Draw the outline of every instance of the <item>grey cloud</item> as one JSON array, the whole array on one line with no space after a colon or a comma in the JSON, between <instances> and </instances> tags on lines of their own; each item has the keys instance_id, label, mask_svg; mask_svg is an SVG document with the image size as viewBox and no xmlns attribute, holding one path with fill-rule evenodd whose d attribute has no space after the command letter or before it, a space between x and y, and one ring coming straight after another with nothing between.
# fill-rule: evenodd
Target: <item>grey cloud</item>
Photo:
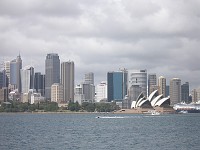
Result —
<instances>
[{"instance_id":1,"label":"grey cloud","mask_svg":"<svg viewBox=\"0 0 200 150\"><path fill-rule=\"evenodd\" d=\"M189 81L193 87L200 85L199 81L195 81L200 74L198 61L200 60L199 50L200 44L200 26L200 12L199 8L200 2L195 0L189 1L182 0L178 1L150 0L151 1L141 0L68 0L55 1L51 0L47 1L43 0L17 0L13 1L9 0L1 0L0 4L0 53L6 58L15 58L20 50L22 57L24 66L33 64L38 71L44 72L44 61L47 53L54 52L59 54L61 61L74 60L76 68L76 81L82 80L84 73L92 71L95 73L97 82L106 79L106 72L117 70L120 68L135 69L146 69L150 72L155 72L159 75L163 75L168 78L175 77L181 77L183 81Z\"/></svg>"}]
</instances>

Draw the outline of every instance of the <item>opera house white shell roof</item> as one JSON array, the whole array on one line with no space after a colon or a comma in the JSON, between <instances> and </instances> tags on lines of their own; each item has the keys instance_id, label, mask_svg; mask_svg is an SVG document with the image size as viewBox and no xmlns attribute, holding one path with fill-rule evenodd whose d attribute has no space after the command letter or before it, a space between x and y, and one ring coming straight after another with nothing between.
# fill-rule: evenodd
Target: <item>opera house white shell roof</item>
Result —
<instances>
[{"instance_id":1,"label":"opera house white shell roof","mask_svg":"<svg viewBox=\"0 0 200 150\"><path fill-rule=\"evenodd\" d=\"M164 98L162 94L160 95L158 94L158 90L153 91L151 94L150 94L148 98L145 97L143 93L142 93L138 96L137 100L132 102L131 107L132 108L143 107L145 105L149 105L149 107L158 107L156 106L160 107L164 105L165 104L170 105L170 98L169 96Z\"/></svg>"}]
</instances>

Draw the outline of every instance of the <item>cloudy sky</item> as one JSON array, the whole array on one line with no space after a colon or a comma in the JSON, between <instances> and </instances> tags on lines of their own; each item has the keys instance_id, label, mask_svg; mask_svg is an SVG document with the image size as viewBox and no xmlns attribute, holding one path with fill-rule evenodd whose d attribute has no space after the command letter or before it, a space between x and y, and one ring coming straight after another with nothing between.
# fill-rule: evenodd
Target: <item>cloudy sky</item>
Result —
<instances>
[{"instance_id":1,"label":"cloudy sky","mask_svg":"<svg viewBox=\"0 0 200 150\"><path fill-rule=\"evenodd\" d=\"M83 78L85 73L94 71L96 83L106 79L106 75L108 71L116 71L120 68L133 69L147 69L148 73L155 73L159 76L162 75L166 77L168 81L175 76L181 78L182 83L189 81L192 88L200 87L200 67L199 63L200 59L200 0L147 0L52 0L0 0L0 58L1 62L14 59L20 52L23 62L23 66L29 65L33 65L36 71L44 72L44 66L45 58L47 53L58 53L60 57L61 62L71 60L75 62L76 78L76 83L80 82Z\"/></svg>"}]
</instances>

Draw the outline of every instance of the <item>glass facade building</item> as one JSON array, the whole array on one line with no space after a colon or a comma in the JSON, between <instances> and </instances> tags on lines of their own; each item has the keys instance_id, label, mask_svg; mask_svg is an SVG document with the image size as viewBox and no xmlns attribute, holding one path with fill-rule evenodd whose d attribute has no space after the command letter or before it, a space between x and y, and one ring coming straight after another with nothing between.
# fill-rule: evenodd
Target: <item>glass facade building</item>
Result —
<instances>
[{"instance_id":1,"label":"glass facade building","mask_svg":"<svg viewBox=\"0 0 200 150\"><path fill-rule=\"evenodd\" d=\"M118 72L108 72L107 75L107 88L108 92L107 95L108 93L107 97L109 103L110 102L113 100L120 100L124 99L125 95L127 95L127 72L125 71L120 71Z\"/></svg>"},{"instance_id":2,"label":"glass facade building","mask_svg":"<svg viewBox=\"0 0 200 150\"><path fill-rule=\"evenodd\" d=\"M181 98L182 102L189 103L189 93L190 95L189 90L189 82L187 82L182 85L181 86Z\"/></svg>"}]
</instances>

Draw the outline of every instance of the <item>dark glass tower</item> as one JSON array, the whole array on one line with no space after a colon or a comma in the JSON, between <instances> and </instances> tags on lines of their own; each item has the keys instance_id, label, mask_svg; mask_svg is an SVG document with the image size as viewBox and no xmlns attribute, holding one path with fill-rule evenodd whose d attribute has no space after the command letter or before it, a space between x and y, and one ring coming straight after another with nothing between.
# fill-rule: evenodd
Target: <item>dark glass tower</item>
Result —
<instances>
[{"instance_id":1,"label":"dark glass tower","mask_svg":"<svg viewBox=\"0 0 200 150\"><path fill-rule=\"evenodd\" d=\"M60 60L58 54L52 53L48 54L47 54L45 62L45 96L47 100L50 100L51 96L51 85L55 83L60 83Z\"/></svg>"},{"instance_id":2,"label":"dark glass tower","mask_svg":"<svg viewBox=\"0 0 200 150\"><path fill-rule=\"evenodd\" d=\"M107 75L108 90L107 94L108 102L111 102L113 100L122 100L125 96L126 94L127 96L127 72L125 71L121 71L117 72L108 72Z\"/></svg>"},{"instance_id":3,"label":"dark glass tower","mask_svg":"<svg viewBox=\"0 0 200 150\"><path fill-rule=\"evenodd\" d=\"M181 101L187 103L189 103L189 82L187 82L182 85L181 86Z\"/></svg>"},{"instance_id":4,"label":"dark glass tower","mask_svg":"<svg viewBox=\"0 0 200 150\"><path fill-rule=\"evenodd\" d=\"M36 92L41 93L42 96L46 95L45 94L45 75L43 75L39 72L36 72L35 74L34 83L34 87L36 91Z\"/></svg>"}]
</instances>

